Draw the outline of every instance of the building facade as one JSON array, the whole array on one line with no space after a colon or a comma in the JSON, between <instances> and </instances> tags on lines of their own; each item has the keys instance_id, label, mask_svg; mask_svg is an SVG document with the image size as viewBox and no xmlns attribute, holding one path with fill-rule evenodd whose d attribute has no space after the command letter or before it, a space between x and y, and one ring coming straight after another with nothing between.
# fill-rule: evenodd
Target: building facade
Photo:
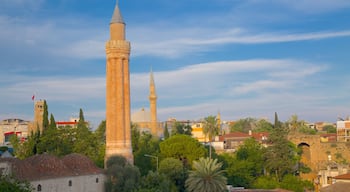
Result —
<instances>
[{"instance_id":1,"label":"building facade","mask_svg":"<svg viewBox=\"0 0 350 192\"><path fill-rule=\"evenodd\" d=\"M60 158L46 154L36 155L23 160L21 160L14 158L0 158L0 174L5 175L15 175L18 180L25 181L29 181L33 188L33 192L63 192L61 191L70 192L104 192L104 185L106 178L104 174L104 170L97 167L94 164L88 157L78 154L70 154Z\"/></svg>"},{"instance_id":2,"label":"building facade","mask_svg":"<svg viewBox=\"0 0 350 192\"><path fill-rule=\"evenodd\" d=\"M337 141L340 142L349 142L350 140L350 120L346 119L348 120L343 120L337 121L336 125L337 133Z\"/></svg>"},{"instance_id":3,"label":"building facade","mask_svg":"<svg viewBox=\"0 0 350 192\"><path fill-rule=\"evenodd\" d=\"M39 100L34 102L34 118L33 122L29 125L28 130L29 133L34 133L38 131L42 132L43 130L43 120L44 106L45 100Z\"/></svg>"},{"instance_id":4,"label":"building facade","mask_svg":"<svg viewBox=\"0 0 350 192\"><path fill-rule=\"evenodd\" d=\"M20 119L5 119L0 122L0 145L7 145L11 144L9 143L11 136L15 135L17 136L19 140L24 141L27 139L28 135L28 127L30 123L31 122Z\"/></svg>"}]
</instances>

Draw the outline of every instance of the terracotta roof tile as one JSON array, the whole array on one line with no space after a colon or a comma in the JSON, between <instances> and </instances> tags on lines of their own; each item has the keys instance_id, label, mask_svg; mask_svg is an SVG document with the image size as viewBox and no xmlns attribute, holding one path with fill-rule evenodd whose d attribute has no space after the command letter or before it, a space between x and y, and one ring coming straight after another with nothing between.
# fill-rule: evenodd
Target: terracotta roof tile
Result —
<instances>
[{"instance_id":1,"label":"terracotta roof tile","mask_svg":"<svg viewBox=\"0 0 350 192\"><path fill-rule=\"evenodd\" d=\"M61 158L52 155L46 154L42 154L40 155L36 155L23 160L21 160L14 158L0 158L0 162L9 162L12 166L12 170L14 174L18 179L30 181L40 179L54 178L79 175L96 174L103 173L103 169L98 168L89 158L83 155L77 154L70 154Z\"/></svg>"},{"instance_id":2,"label":"terracotta roof tile","mask_svg":"<svg viewBox=\"0 0 350 192\"><path fill-rule=\"evenodd\" d=\"M346 173L348 174L339 175L334 177L336 179L350 180L350 173Z\"/></svg>"}]
</instances>

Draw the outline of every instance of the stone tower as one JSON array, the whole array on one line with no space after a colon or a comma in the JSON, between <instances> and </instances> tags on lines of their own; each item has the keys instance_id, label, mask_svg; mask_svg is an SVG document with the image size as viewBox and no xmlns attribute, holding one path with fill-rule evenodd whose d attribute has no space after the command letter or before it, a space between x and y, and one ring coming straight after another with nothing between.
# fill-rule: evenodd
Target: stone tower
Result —
<instances>
[{"instance_id":1,"label":"stone tower","mask_svg":"<svg viewBox=\"0 0 350 192\"><path fill-rule=\"evenodd\" d=\"M152 135L157 136L158 136L158 132L157 117L157 98L155 85L154 80L153 73L151 70L150 77L150 93L149 97L150 105L151 125L151 131Z\"/></svg>"},{"instance_id":2,"label":"stone tower","mask_svg":"<svg viewBox=\"0 0 350 192\"><path fill-rule=\"evenodd\" d=\"M39 130L41 133L43 130L43 120L44 104L44 100L38 100L40 101L35 101L34 106L34 120L28 127L28 132L29 134L37 132Z\"/></svg>"},{"instance_id":3,"label":"stone tower","mask_svg":"<svg viewBox=\"0 0 350 192\"><path fill-rule=\"evenodd\" d=\"M130 44L129 42L125 40L125 24L123 20L117 3L110 23L110 40L106 42L106 117L106 145L105 162L110 157L114 155L122 155L131 163L133 163L133 158L131 140L131 131L130 108L130 81L129 66Z\"/></svg>"}]
</instances>

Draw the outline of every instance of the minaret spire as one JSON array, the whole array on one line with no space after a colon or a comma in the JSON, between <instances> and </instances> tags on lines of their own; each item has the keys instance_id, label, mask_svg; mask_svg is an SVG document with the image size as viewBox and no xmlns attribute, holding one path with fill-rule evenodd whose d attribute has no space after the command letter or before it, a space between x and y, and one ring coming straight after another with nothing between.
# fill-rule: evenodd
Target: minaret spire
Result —
<instances>
[{"instance_id":1,"label":"minaret spire","mask_svg":"<svg viewBox=\"0 0 350 192\"><path fill-rule=\"evenodd\" d=\"M110 23L112 24L113 23L121 23L125 24L124 23L120 10L119 9L118 3L119 4L118 0L117 1L113 14L112 18Z\"/></svg>"},{"instance_id":2,"label":"minaret spire","mask_svg":"<svg viewBox=\"0 0 350 192\"><path fill-rule=\"evenodd\" d=\"M149 86L150 92L149 98L150 104L151 122L151 131L152 135L157 136L158 136L157 116L157 98L155 85L153 73L152 69L151 67L150 78L150 88Z\"/></svg>"}]
</instances>

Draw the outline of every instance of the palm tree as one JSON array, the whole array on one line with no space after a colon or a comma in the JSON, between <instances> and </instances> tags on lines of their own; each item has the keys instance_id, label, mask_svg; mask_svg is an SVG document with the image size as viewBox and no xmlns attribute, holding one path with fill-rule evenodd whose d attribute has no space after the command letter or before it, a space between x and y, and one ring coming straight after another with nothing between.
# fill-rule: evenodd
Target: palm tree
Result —
<instances>
[{"instance_id":1,"label":"palm tree","mask_svg":"<svg viewBox=\"0 0 350 192\"><path fill-rule=\"evenodd\" d=\"M203 132L207 137L208 135L209 141L209 155L210 159L212 155L212 148L211 143L214 136L215 138L215 136L217 132L217 120L215 116L209 116L204 119Z\"/></svg>"},{"instance_id":2,"label":"palm tree","mask_svg":"<svg viewBox=\"0 0 350 192\"><path fill-rule=\"evenodd\" d=\"M193 162L193 166L194 170L190 171L188 179L186 181L186 189L190 192L219 192L226 191L226 187L227 179L223 174L224 174L224 170L221 170L222 164L217 162L217 159L204 158L200 158L199 161L195 161Z\"/></svg>"}]
</instances>

